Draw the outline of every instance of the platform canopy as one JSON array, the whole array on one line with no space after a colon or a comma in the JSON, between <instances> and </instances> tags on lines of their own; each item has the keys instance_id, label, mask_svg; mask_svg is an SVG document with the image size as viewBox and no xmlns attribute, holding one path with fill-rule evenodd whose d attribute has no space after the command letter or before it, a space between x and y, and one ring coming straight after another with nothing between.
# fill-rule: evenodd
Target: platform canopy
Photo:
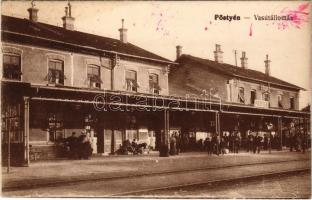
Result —
<instances>
[{"instance_id":1,"label":"platform canopy","mask_svg":"<svg viewBox=\"0 0 312 200\"><path fill-rule=\"evenodd\" d=\"M2 81L2 91L5 92L4 96L8 94L12 95L12 94L25 96L29 96L31 101L69 102L75 104L91 104L96 105L100 108L108 110L114 109L117 106L144 109L143 111L157 111L161 110L207 112L218 112L228 114L263 116L299 118L309 118L310 114L309 112L272 108L262 108L246 105L236 104L212 100L201 98L181 97L158 95L139 93L135 93L123 91L99 90L95 90L73 87L61 87L55 86L55 87L39 85L31 85L26 83L18 82Z\"/></svg>"}]
</instances>

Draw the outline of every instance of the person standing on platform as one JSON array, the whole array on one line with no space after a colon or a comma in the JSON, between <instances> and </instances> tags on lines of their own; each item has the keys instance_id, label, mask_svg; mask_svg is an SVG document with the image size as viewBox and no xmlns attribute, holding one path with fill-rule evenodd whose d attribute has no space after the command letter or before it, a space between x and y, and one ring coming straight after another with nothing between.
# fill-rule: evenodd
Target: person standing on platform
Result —
<instances>
[{"instance_id":1,"label":"person standing on platform","mask_svg":"<svg viewBox=\"0 0 312 200\"><path fill-rule=\"evenodd\" d=\"M258 152L257 153L259 154L260 153L261 145L262 137L260 136L258 132L257 132L255 137L254 140L254 153Z\"/></svg>"},{"instance_id":2,"label":"person standing on platform","mask_svg":"<svg viewBox=\"0 0 312 200\"><path fill-rule=\"evenodd\" d=\"M84 151L84 159L90 159L90 157L92 154L93 149L92 149L91 145L90 136L89 134L91 133L86 133L86 134L83 141Z\"/></svg>"},{"instance_id":3,"label":"person standing on platform","mask_svg":"<svg viewBox=\"0 0 312 200\"><path fill-rule=\"evenodd\" d=\"M212 142L210 137L207 137L205 141L206 147L206 148L208 155L211 155L212 153Z\"/></svg>"},{"instance_id":4,"label":"person standing on platform","mask_svg":"<svg viewBox=\"0 0 312 200\"><path fill-rule=\"evenodd\" d=\"M238 153L239 148L240 144L240 133L237 131L234 136L234 153Z\"/></svg>"},{"instance_id":5,"label":"person standing on platform","mask_svg":"<svg viewBox=\"0 0 312 200\"><path fill-rule=\"evenodd\" d=\"M221 138L220 145L220 150L222 155L223 155L227 152L225 152L226 144L224 138Z\"/></svg>"},{"instance_id":6,"label":"person standing on platform","mask_svg":"<svg viewBox=\"0 0 312 200\"><path fill-rule=\"evenodd\" d=\"M88 135L88 133L86 133L82 132L78 139L78 146L79 144L78 148L79 148L78 154L78 158L81 159L89 159L92 154L92 150L93 151L91 147L90 139Z\"/></svg>"},{"instance_id":7,"label":"person standing on platform","mask_svg":"<svg viewBox=\"0 0 312 200\"><path fill-rule=\"evenodd\" d=\"M227 151L229 150L229 137L228 132L225 132L223 136L224 142L224 150Z\"/></svg>"},{"instance_id":8,"label":"person standing on platform","mask_svg":"<svg viewBox=\"0 0 312 200\"><path fill-rule=\"evenodd\" d=\"M170 139L170 155L175 155L176 153L176 140L174 135L172 135Z\"/></svg>"},{"instance_id":9,"label":"person standing on platform","mask_svg":"<svg viewBox=\"0 0 312 200\"><path fill-rule=\"evenodd\" d=\"M180 152L180 147L181 143L180 134L178 133L175 134L176 144L176 154L177 156Z\"/></svg>"},{"instance_id":10,"label":"person standing on platform","mask_svg":"<svg viewBox=\"0 0 312 200\"><path fill-rule=\"evenodd\" d=\"M248 151L252 152L253 151L254 139L253 133L250 131L248 136L247 139L247 144L248 142L247 147L247 152L250 152Z\"/></svg>"},{"instance_id":11,"label":"person standing on platform","mask_svg":"<svg viewBox=\"0 0 312 200\"><path fill-rule=\"evenodd\" d=\"M182 152L185 152L189 150L189 140L188 135L184 134L182 136L183 149L180 149L184 151Z\"/></svg>"},{"instance_id":12,"label":"person standing on platform","mask_svg":"<svg viewBox=\"0 0 312 200\"><path fill-rule=\"evenodd\" d=\"M219 155L219 144L217 140L217 134L214 134L213 138L212 136L212 145L213 153L216 153L214 154Z\"/></svg>"},{"instance_id":13,"label":"person standing on platform","mask_svg":"<svg viewBox=\"0 0 312 200\"><path fill-rule=\"evenodd\" d=\"M292 122L290 123L289 138L289 143L290 151L292 152L295 145L295 139L296 131L294 125L294 123Z\"/></svg>"},{"instance_id":14,"label":"person standing on platform","mask_svg":"<svg viewBox=\"0 0 312 200\"><path fill-rule=\"evenodd\" d=\"M235 136L234 132L231 132L229 138L229 144L230 152L234 153L234 146L235 140Z\"/></svg>"},{"instance_id":15,"label":"person standing on platform","mask_svg":"<svg viewBox=\"0 0 312 200\"><path fill-rule=\"evenodd\" d=\"M269 153L270 154L271 154L272 142L272 138L273 140L272 135L270 131L267 139L267 146Z\"/></svg>"},{"instance_id":16,"label":"person standing on platform","mask_svg":"<svg viewBox=\"0 0 312 200\"><path fill-rule=\"evenodd\" d=\"M216 138L217 150L216 148L217 152L217 154L218 156L221 152L221 138L219 133L216 134Z\"/></svg>"}]
</instances>

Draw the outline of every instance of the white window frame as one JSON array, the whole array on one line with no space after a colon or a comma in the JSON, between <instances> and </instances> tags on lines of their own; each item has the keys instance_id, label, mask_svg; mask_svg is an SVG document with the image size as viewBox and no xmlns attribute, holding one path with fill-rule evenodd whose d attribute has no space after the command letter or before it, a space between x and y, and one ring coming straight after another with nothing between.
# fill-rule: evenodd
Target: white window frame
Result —
<instances>
[{"instance_id":1,"label":"white window frame","mask_svg":"<svg viewBox=\"0 0 312 200\"><path fill-rule=\"evenodd\" d=\"M239 87L238 90L238 99L239 103L243 103L244 105L245 101L245 91L244 87ZM241 96L240 91L241 93L241 88L243 92L243 96Z\"/></svg>"},{"instance_id":2,"label":"white window frame","mask_svg":"<svg viewBox=\"0 0 312 200\"><path fill-rule=\"evenodd\" d=\"M87 75L88 83L89 88L101 89L102 84L101 75L101 66L94 64L87 64L87 73L86 71ZM98 76L99 82L98 80L99 87L96 86L96 82L95 81L91 83L91 82L88 72L89 67L98 67L99 71L99 75ZM93 86L93 83L95 83L95 86Z\"/></svg>"},{"instance_id":3,"label":"white window frame","mask_svg":"<svg viewBox=\"0 0 312 200\"><path fill-rule=\"evenodd\" d=\"M289 101L290 105L289 103L290 107L288 108L292 109L295 109L295 97L294 96L290 96ZM293 99L293 105L292 105L291 101L292 103L291 99Z\"/></svg>"},{"instance_id":4,"label":"white window frame","mask_svg":"<svg viewBox=\"0 0 312 200\"><path fill-rule=\"evenodd\" d=\"M131 92L138 92L138 74L136 70L130 69L126 69L125 72L125 80L124 78L125 82L125 87L126 91ZM130 85L130 86L132 89L130 90L128 90L127 74L127 72L134 72L136 77L135 76L136 80L135 79L137 87L136 85L135 88L136 86L136 90L133 90L133 86L134 85ZM132 82L129 84L133 84Z\"/></svg>"},{"instance_id":5,"label":"white window frame","mask_svg":"<svg viewBox=\"0 0 312 200\"><path fill-rule=\"evenodd\" d=\"M47 63L48 67L47 65L47 81L49 85L65 85L65 78L66 80L65 73L65 65L64 60L51 58L48 58ZM61 62L62 64L62 69L63 83L60 83L60 79L59 81L55 81L55 83L51 82L50 84L49 75L50 70L49 63L52 62Z\"/></svg>"},{"instance_id":6,"label":"white window frame","mask_svg":"<svg viewBox=\"0 0 312 200\"><path fill-rule=\"evenodd\" d=\"M159 80L159 76L160 78L159 74L155 73L149 73L148 80L149 78L149 89L152 94L160 94L160 90L161 90L159 83L160 81ZM157 76L157 82L159 89L155 89L154 87L152 88L150 84L150 76L152 76L155 75ZM154 91L159 91L157 93Z\"/></svg>"}]
</instances>

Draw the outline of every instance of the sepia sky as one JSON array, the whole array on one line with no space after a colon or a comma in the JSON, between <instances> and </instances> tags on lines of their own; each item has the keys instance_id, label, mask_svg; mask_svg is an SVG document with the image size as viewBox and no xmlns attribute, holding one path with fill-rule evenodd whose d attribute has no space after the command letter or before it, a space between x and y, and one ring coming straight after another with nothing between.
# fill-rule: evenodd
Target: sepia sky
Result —
<instances>
[{"instance_id":1,"label":"sepia sky","mask_svg":"<svg viewBox=\"0 0 312 200\"><path fill-rule=\"evenodd\" d=\"M106 2L88 1L71 1L72 7L72 15L75 19L75 29L81 31L118 39L119 35L118 30L121 26L121 19L125 18L125 25L128 30L128 41L145 49L171 60L175 60L175 45L183 45L183 53L213 60L213 52L216 44L220 44L223 51L224 63L235 64L234 50L238 51L237 59L240 66L241 51L245 51L248 58L248 68L264 72L264 63L265 55L268 54L271 61L271 75L309 90L301 93L300 108L304 107L310 102L311 88L311 33L310 12L311 8L308 1L275 1L248 1L204 2L198 1L192 2L182 1L164 2L150 1L146 2L110 1ZM61 17L64 16L64 11L67 1L35 1L36 6L39 10L38 17L40 22L61 26L62 22ZM30 6L30 1L2 1L2 14L23 18L28 18L27 10ZM282 15L290 14L296 18L292 21L285 21L281 24L276 21L255 20L254 15ZM215 15L235 15L240 16L240 20L215 20Z\"/></svg>"}]
</instances>

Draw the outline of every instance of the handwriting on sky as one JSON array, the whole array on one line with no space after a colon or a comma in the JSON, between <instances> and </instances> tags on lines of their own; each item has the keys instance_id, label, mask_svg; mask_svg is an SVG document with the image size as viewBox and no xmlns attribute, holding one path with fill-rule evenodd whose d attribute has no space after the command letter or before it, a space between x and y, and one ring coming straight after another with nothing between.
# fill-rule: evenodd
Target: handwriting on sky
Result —
<instances>
[{"instance_id":1,"label":"handwriting on sky","mask_svg":"<svg viewBox=\"0 0 312 200\"><path fill-rule=\"evenodd\" d=\"M302 3L296 7L290 8L286 7L281 10L276 11L272 13L273 12L267 13L253 13L249 15L245 16L237 14L232 14L225 13L219 14L214 14L213 21L214 19L214 24L224 24L224 25L232 23L239 23L247 21L249 25L248 30L248 35L253 37L257 24L265 22L266 26L272 25L278 28L278 30L283 30L289 28L294 27L298 29L302 28L304 24L306 24L309 20L309 10L310 2L307 3ZM206 25L204 28L205 31L209 31L209 27ZM210 23L211 25L211 20Z\"/></svg>"},{"instance_id":2,"label":"handwriting on sky","mask_svg":"<svg viewBox=\"0 0 312 200\"><path fill-rule=\"evenodd\" d=\"M305 3L300 5L295 9L294 10L286 8L283 9L280 14L282 15L286 15L290 16L291 20L287 21L282 21L277 23L278 27L278 29L285 29L291 26L298 28L301 28L303 24L308 22L309 16L308 7L309 9L309 3Z\"/></svg>"}]
</instances>

